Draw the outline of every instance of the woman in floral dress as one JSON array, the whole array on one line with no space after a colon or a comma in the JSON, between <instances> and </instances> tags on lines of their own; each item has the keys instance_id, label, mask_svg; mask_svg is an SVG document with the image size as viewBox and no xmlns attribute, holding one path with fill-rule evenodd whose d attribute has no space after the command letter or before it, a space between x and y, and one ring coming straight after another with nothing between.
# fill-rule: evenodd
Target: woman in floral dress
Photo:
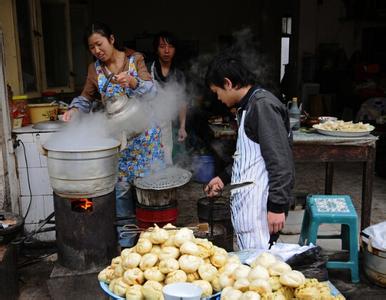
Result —
<instances>
[{"instance_id":1,"label":"woman in floral dress","mask_svg":"<svg viewBox=\"0 0 386 300\"><path fill-rule=\"evenodd\" d=\"M141 54L130 49L120 49L116 44L116 40L111 30L103 23L94 23L87 30L85 36L86 45L95 58L95 62L89 65L86 83L80 96L73 99L69 109L63 117L63 121L69 121L72 115L78 111L85 113L90 112L96 99L100 99L103 104L103 99L107 97L125 95L129 97L139 97L145 94L155 94L155 86L144 62L144 58ZM142 177L148 174L153 168L159 168L163 166L163 153L160 141L160 128L154 125L129 141L126 149L120 152L118 182L116 186L116 207L117 217L122 218L132 217L134 213L134 204L131 195L131 188L133 181L136 177ZM121 246L128 247L132 241L124 241L120 240ZM106 88L105 85L111 73L115 74Z\"/></svg>"}]
</instances>

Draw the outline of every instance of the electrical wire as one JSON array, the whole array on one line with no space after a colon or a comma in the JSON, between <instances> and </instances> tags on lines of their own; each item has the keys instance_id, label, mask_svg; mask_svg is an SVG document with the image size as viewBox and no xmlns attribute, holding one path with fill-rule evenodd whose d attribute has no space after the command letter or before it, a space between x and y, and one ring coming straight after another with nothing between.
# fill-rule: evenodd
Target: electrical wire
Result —
<instances>
[{"instance_id":1,"label":"electrical wire","mask_svg":"<svg viewBox=\"0 0 386 300\"><path fill-rule=\"evenodd\" d=\"M18 264L17 268L20 269L29 266L33 264L38 263L47 258L51 256L57 252L58 251L54 250L52 252L39 256L30 256L24 255L27 259L23 262L19 264Z\"/></svg>"},{"instance_id":2,"label":"electrical wire","mask_svg":"<svg viewBox=\"0 0 386 300\"><path fill-rule=\"evenodd\" d=\"M54 227L51 227L46 230L42 229L42 227L49 223L55 214L54 212L53 212L43 220L40 224L37 229L34 230L30 233L20 238L13 241L12 243L15 244L26 243L30 243L31 241L30 239L36 234L40 232L49 231L54 230ZM23 151L26 167L26 171L28 187L29 192L30 196L28 206L25 214L23 217L25 225L26 223L25 221L30 211L31 206L32 202L32 192L29 172L28 163L25 146L22 140L17 140L16 139L15 144L16 147L21 144L23 149Z\"/></svg>"},{"instance_id":3,"label":"electrical wire","mask_svg":"<svg viewBox=\"0 0 386 300\"><path fill-rule=\"evenodd\" d=\"M25 158L26 170L27 180L30 197L28 206L25 214L23 217L24 221L25 220L29 213L32 202L32 193L30 181L29 172L27 157L26 152L25 146L23 142L24 141L18 140L17 139L17 143L19 143L22 145L24 157Z\"/></svg>"},{"instance_id":4,"label":"electrical wire","mask_svg":"<svg viewBox=\"0 0 386 300\"><path fill-rule=\"evenodd\" d=\"M34 235L40 232L52 231L55 227L53 226L42 230L43 227L54 217L55 213L56 212L52 212L50 215L41 222L38 228L27 234L11 242L14 244L29 243L33 242L31 240L31 239Z\"/></svg>"}]
</instances>

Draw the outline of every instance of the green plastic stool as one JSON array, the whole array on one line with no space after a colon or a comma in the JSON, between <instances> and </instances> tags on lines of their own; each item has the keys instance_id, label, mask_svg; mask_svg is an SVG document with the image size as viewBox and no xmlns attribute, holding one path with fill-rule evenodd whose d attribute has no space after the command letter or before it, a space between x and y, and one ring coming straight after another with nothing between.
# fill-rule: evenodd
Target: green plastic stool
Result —
<instances>
[{"instance_id":1,"label":"green plastic stool","mask_svg":"<svg viewBox=\"0 0 386 300\"><path fill-rule=\"evenodd\" d=\"M306 204L299 241L300 246L311 243L315 245L318 238L323 239L342 239L342 249L349 250L350 256L349 261L345 262L341 261L329 261L326 268L334 268L338 269L347 268L351 270L351 279L353 283L359 282L358 257L358 249L359 245L358 238L358 217L349 195L308 195ZM333 224L341 224L341 235L328 235L318 236L318 228L322 223Z\"/></svg>"}]
</instances>

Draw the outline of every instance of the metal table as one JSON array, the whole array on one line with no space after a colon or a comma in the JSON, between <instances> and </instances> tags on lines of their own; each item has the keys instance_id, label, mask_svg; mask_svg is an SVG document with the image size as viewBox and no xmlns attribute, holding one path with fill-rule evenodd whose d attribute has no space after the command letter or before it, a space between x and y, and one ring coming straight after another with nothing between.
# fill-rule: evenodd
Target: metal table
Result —
<instances>
[{"instance_id":1,"label":"metal table","mask_svg":"<svg viewBox=\"0 0 386 300\"><path fill-rule=\"evenodd\" d=\"M328 136L315 133L307 133L296 131L293 138L293 153L295 162L322 162L326 163L325 183L325 194L332 194L333 172L334 174L333 162L363 162L362 190L361 209L361 229L367 228L370 224L371 216L372 194L374 172L375 150L377 137L370 135L359 137L340 137Z\"/></svg>"}]
</instances>

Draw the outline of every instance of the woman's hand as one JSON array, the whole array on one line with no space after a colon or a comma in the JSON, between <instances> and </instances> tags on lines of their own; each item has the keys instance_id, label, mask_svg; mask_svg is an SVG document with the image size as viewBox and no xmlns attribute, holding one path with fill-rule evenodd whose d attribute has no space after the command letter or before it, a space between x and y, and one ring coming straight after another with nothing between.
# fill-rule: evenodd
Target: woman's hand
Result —
<instances>
[{"instance_id":1,"label":"woman's hand","mask_svg":"<svg viewBox=\"0 0 386 300\"><path fill-rule=\"evenodd\" d=\"M74 113L75 113L79 110L76 108L72 108L68 110L63 114L63 121L67 122L70 121Z\"/></svg>"},{"instance_id":2,"label":"woman's hand","mask_svg":"<svg viewBox=\"0 0 386 300\"><path fill-rule=\"evenodd\" d=\"M207 195L209 197L213 197L219 194L222 189L224 188L224 184L220 178L220 177L217 176L210 180L210 181L205 188L204 191Z\"/></svg>"},{"instance_id":3,"label":"woman's hand","mask_svg":"<svg viewBox=\"0 0 386 300\"><path fill-rule=\"evenodd\" d=\"M114 80L123 87L125 88L130 87L128 88L134 89L137 87L138 81L136 78L130 75L126 72L122 72L114 76Z\"/></svg>"},{"instance_id":4,"label":"woman's hand","mask_svg":"<svg viewBox=\"0 0 386 300\"><path fill-rule=\"evenodd\" d=\"M187 137L187 133L184 127L180 127L182 128L179 128L178 133L178 142L183 142Z\"/></svg>"}]
</instances>

